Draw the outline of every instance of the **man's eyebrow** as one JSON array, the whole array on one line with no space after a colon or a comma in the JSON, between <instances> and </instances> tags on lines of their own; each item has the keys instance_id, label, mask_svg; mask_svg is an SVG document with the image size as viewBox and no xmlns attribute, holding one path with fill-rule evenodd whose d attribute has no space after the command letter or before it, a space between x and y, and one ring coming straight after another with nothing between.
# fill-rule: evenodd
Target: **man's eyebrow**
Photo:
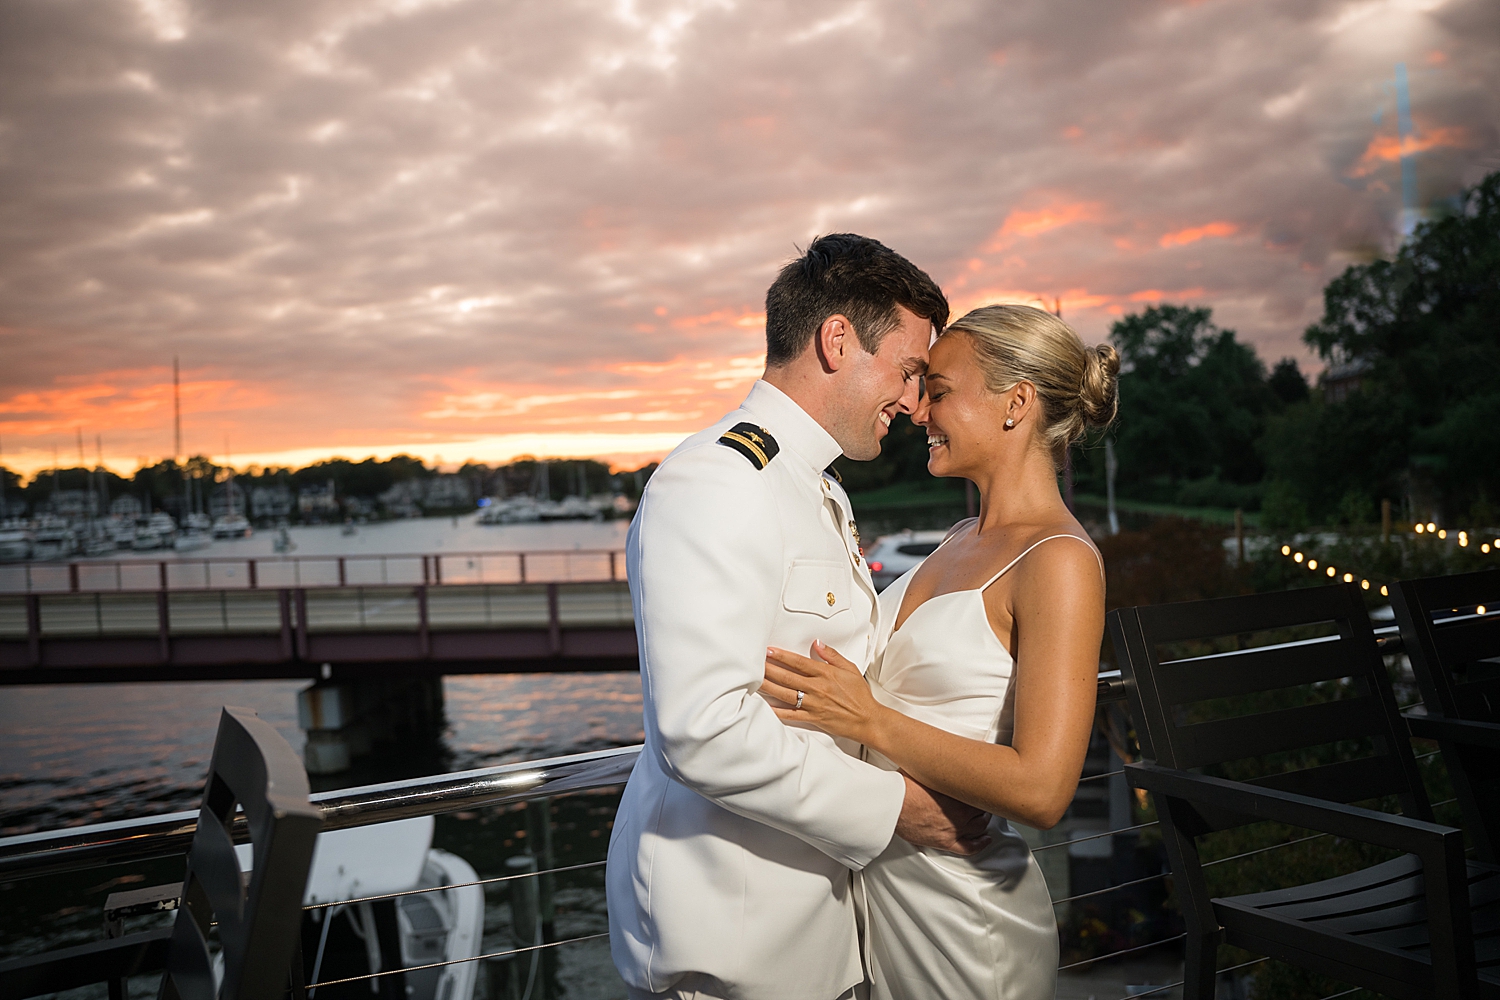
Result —
<instances>
[{"instance_id":1,"label":"man's eyebrow","mask_svg":"<svg viewBox=\"0 0 1500 1000\"><path fill-rule=\"evenodd\" d=\"M928 367L928 362L924 359L913 357L908 357L905 361L904 367L909 368L915 375L925 375Z\"/></svg>"}]
</instances>

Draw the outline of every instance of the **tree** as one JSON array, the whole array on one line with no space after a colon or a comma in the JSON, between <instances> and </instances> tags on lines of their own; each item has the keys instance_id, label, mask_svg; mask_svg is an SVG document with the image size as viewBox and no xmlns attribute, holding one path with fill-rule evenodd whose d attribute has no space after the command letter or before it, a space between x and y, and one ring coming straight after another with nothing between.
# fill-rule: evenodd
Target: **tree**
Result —
<instances>
[{"instance_id":1,"label":"tree","mask_svg":"<svg viewBox=\"0 0 1500 1000\"><path fill-rule=\"evenodd\" d=\"M1180 501L1188 484L1200 481L1190 492L1212 503L1211 493L1228 498L1250 495L1242 488L1259 482L1265 469L1253 445L1263 431L1266 415L1281 404L1267 384L1265 367L1251 347L1238 341L1234 331L1215 326L1210 308L1163 305L1124 317L1113 325L1110 336L1121 356L1120 413L1115 430L1120 472L1120 494L1151 500ZM1090 457L1090 481L1102 471L1102 461Z\"/></svg>"},{"instance_id":2,"label":"tree","mask_svg":"<svg viewBox=\"0 0 1500 1000\"><path fill-rule=\"evenodd\" d=\"M1341 485L1381 496L1420 494L1423 483L1430 483L1450 519L1500 498L1500 468L1488 446L1500 408L1494 373L1500 369L1500 171L1464 193L1450 215L1422 224L1394 258L1350 267L1326 287L1323 318L1308 328L1303 339L1331 364L1359 363L1364 369L1358 388L1346 398L1297 417L1300 430L1267 448L1267 462L1284 470L1315 511L1326 510L1329 496L1340 491L1328 481L1328 470L1291 457L1288 450L1323 446L1330 459L1336 446L1359 468L1340 470Z\"/></svg>"}]
</instances>

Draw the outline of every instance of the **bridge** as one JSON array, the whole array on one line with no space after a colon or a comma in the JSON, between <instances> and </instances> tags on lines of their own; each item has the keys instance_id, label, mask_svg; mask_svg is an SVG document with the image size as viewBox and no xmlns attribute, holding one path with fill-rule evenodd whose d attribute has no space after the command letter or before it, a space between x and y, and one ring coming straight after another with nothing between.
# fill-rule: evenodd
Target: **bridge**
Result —
<instances>
[{"instance_id":1,"label":"bridge","mask_svg":"<svg viewBox=\"0 0 1500 1000\"><path fill-rule=\"evenodd\" d=\"M623 553L615 549L541 552L448 553L433 555L316 556L234 559L99 560L0 567L0 684L298 678L327 681L469 673L634 670L639 666Z\"/></svg>"}]
</instances>

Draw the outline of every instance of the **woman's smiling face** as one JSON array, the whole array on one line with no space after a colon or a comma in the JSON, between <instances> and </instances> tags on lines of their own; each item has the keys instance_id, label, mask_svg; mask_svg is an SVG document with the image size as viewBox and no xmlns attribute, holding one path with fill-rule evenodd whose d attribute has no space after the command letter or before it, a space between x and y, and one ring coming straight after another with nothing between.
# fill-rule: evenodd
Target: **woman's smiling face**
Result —
<instances>
[{"instance_id":1,"label":"woman's smiling face","mask_svg":"<svg viewBox=\"0 0 1500 1000\"><path fill-rule=\"evenodd\" d=\"M912 418L914 423L925 428L928 436L929 454L928 469L936 477L960 476L972 478L970 473L988 466L993 460L1005 416L1005 398L989 391L969 337L960 331L941 336L931 349L928 373L925 378L925 391Z\"/></svg>"}]
</instances>

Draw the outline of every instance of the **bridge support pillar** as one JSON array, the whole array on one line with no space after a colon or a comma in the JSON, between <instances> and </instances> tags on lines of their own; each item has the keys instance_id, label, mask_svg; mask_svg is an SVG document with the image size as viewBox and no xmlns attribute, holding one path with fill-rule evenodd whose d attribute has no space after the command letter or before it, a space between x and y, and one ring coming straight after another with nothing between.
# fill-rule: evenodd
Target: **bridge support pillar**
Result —
<instances>
[{"instance_id":1,"label":"bridge support pillar","mask_svg":"<svg viewBox=\"0 0 1500 1000\"><path fill-rule=\"evenodd\" d=\"M442 677L436 676L416 677L379 677L334 681L320 681L298 692L298 722L306 734L305 763L308 774L333 774L348 770L354 759L367 754L379 744L432 734L444 726Z\"/></svg>"}]
</instances>

